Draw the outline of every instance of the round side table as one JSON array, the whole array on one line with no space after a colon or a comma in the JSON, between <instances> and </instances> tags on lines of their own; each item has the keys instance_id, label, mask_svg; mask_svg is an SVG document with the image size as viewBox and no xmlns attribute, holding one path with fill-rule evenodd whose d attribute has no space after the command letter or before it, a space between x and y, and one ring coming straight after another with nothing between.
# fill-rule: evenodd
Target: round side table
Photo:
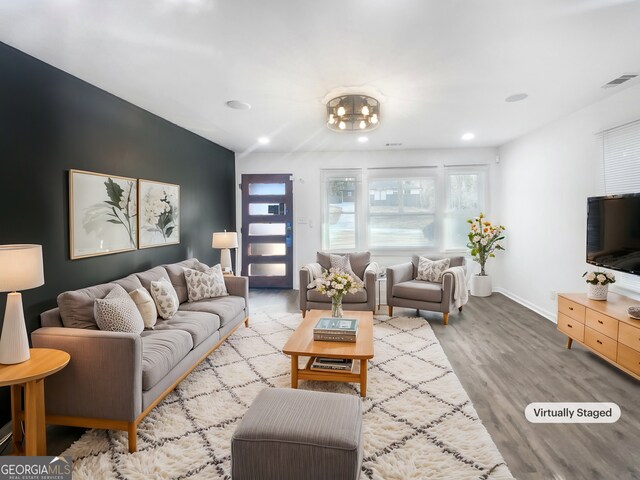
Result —
<instances>
[{"instance_id":1,"label":"round side table","mask_svg":"<svg viewBox=\"0 0 640 480\"><path fill-rule=\"evenodd\" d=\"M45 406L44 401L44 379L65 367L70 362L70 354L59 350L42 348L31 348L30 353L30 359L22 363L10 365L0 365L0 386L11 386L11 394L14 452L29 456L46 456ZM20 423L22 419L25 423L24 439ZM24 389L24 411L22 407L22 393Z\"/></svg>"}]
</instances>

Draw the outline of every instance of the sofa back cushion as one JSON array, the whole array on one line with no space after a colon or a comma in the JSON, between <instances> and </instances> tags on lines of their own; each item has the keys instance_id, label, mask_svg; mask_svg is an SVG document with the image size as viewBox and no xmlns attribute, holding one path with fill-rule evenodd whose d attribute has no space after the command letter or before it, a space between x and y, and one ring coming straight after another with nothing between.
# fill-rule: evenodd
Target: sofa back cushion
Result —
<instances>
[{"instance_id":1,"label":"sofa back cushion","mask_svg":"<svg viewBox=\"0 0 640 480\"><path fill-rule=\"evenodd\" d=\"M149 291L151 291L151 282L158 281L163 278L167 278L168 274L167 270L163 266L158 266L149 270L135 274L138 278L142 286Z\"/></svg>"},{"instance_id":2,"label":"sofa back cushion","mask_svg":"<svg viewBox=\"0 0 640 480\"><path fill-rule=\"evenodd\" d=\"M352 270L360 279L364 280L364 273L370 262L371 255L370 252L353 252L348 254ZM331 268L330 253L321 252L317 252L317 261L323 268L327 270ZM334 255L348 255L344 253L337 253Z\"/></svg>"},{"instance_id":3,"label":"sofa back cushion","mask_svg":"<svg viewBox=\"0 0 640 480\"><path fill-rule=\"evenodd\" d=\"M188 292L184 272L184 268L199 270L202 264L195 258L192 258L184 261L172 264L164 265L169 279L175 290L180 303L185 303L188 299ZM205 269L209 267L204 266Z\"/></svg>"},{"instance_id":4,"label":"sofa back cushion","mask_svg":"<svg viewBox=\"0 0 640 480\"><path fill-rule=\"evenodd\" d=\"M143 288L141 282L135 274L132 274L128 276L118 280L111 282L119 285L125 289L125 291L129 293L140 288Z\"/></svg>"},{"instance_id":5,"label":"sofa back cushion","mask_svg":"<svg viewBox=\"0 0 640 480\"><path fill-rule=\"evenodd\" d=\"M432 254L418 255L417 254L412 256L413 272L413 278L415 279L417 276L419 261L420 256L423 256L433 261L441 260L445 258L449 258L450 262L449 267L460 266L464 266L464 257L460 256L451 257L442 255L430 255Z\"/></svg>"},{"instance_id":6,"label":"sofa back cushion","mask_svg":"<svg viewBox=\"0 0 640 480\"><path fill-rule=\"evenodd\" d=\"M57 297L57 301L63 326L69 328L98 329L94 315L94 304L96 299L103 299L115 287L115 283L106 283L78 290L64 292Z\"/></svg>"}]
</instances>

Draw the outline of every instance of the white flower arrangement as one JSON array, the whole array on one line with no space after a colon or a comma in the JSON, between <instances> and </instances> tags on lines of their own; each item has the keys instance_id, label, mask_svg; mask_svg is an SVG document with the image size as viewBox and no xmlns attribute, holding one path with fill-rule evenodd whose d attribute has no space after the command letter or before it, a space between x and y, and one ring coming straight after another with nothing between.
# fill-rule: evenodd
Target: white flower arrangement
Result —
<instances>
[{"instance_id":1,"label":"white flower arrangement","mask_svg":"<svg viewBox=\"0 0 640 480\"><path fill-rule=\"evenodd\" d=\"M585 277L587 283L594 285L598 285L598 286L611 284L616 282L615 277L611 272L590 271L592 272L586 272L582 275Z\"/></svg>"},{"instance_id":2,"label":"white flower arrangement","mask_svg":"<svg viewBox=\"0 0 640 480\"><path fill-rule=\"evenodd\" d=\"M485 264L489 258L495 258L495 250L505 250L499 242L505 238L504 233L505 227L501 225L495 225L485 219L484 214L480 213L478 217L466 221L470 224L470 230L467 236L469 241L466 247L470 248L473 259L480 264L481 269L480 276L485 276Z\"/></svg>"},{"instance_id":3,"label":"white flower arrangement","mask_svg":"<svg viewBox=\"0 0 640 480\"><path fill-rule=\"evenodd\" d=\"M354 294L364 289L364 285L360 280L355 278L339 269L332 268L324 272L322 276L315 279L313 283L315 290L331 298L332 300L340 302L345 295L349 293Z\"/></svg>"}]
</instances>

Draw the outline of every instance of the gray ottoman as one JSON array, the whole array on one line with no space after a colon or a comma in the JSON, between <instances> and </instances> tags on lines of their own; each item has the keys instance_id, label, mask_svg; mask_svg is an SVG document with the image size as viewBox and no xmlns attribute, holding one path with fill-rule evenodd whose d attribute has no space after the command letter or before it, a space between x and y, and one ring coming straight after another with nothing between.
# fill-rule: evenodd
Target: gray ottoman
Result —
<instances>
[{"instance_id":1,"label":"gray ottoman","mask_svg":"<svg viewBox=\"0 0 640 480\"><path fill-rule=\"evenodd\" d=\"M234 433L231 442L232 480L353 480L359 478L363 452L362 443L362 411L359 397L350 395L289 389L265 389L259 393Z\"/></svg>"}]
</instances>

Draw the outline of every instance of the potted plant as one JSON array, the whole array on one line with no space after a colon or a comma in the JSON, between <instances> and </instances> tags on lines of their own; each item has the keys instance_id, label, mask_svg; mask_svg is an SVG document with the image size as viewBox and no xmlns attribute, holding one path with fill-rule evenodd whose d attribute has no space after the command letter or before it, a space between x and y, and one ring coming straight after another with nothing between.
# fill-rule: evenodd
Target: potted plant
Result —
<instances>
[{"instance_id":1,"label":"potted plant","mask_svg":"<svg viewBox=\"0 0 640 480\"><path fill-rule=\"evenodd\" d=\"M494 225L485 219L484 215L481 212L479 216L467 221L470 225L470 230L468 234L469 241L467 247L471 249L471 254L474 260L480 264L481 270L479 274L475 275L471 278L471 284L470 293L475 296L490 296L492 292L491 279L485 272L485 266L488 259L495 257L495 250L504 250L499 242L505 238L503 234L505 227L501 225Z\"/></svg>"},{"instance_id":2,"label":"potted plant","mask_svg":"<svg viewBox=\"0 0 640 480\"><path fill-rule=\"evenodd\" d=\"M332 317L341 318L343 317L342 301L343 297L348 293L354 294L363 289L364 285L361 281L346 273L341 270L335 268L331 268L313 282L317 291L330 297L332 301Z\"/></svg>"},{"instance_id":3,"label":"potted plant","mask_svg":"<svg viewBox=\"0 0 640 480\"><path fill-rule=\"evenodd\" d=\"M607 301L608 289L608 285L615 282L615 277L612 273L596 271L596 272L590 271L592 272L585 272L583 275L586 279L588 285L587 296L590 299L603 301Z\"/></svg>"}]
</instances>

